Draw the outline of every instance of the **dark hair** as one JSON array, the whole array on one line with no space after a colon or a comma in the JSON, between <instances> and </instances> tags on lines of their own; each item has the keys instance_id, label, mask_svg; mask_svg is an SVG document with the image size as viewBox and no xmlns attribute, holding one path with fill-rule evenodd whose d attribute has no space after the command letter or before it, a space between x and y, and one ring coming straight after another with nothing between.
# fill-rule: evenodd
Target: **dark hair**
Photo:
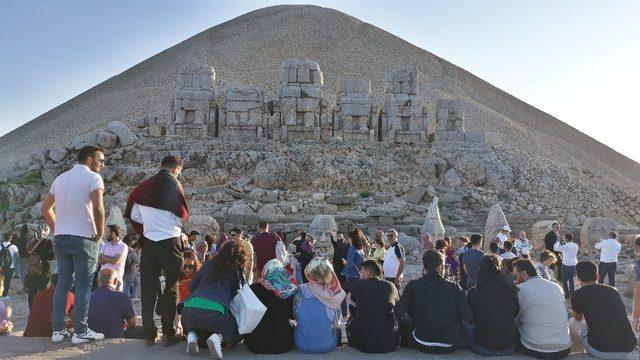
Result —
<instances>
[{"instance_id":1,"label":"dark hair","mask_svg":"<svg viewBox=\"0 0 640 360\"><path fill-rule=\"evenodd\" d=\"M195 265L194 271L193 272L194 274L200 269L201 265L200 261L195 251L191 249L185 249L183 253L183 260L193 260Z\"/></svg>"},{"instance_id":2,"label":"dark hair","mask_svg":"<svg viewBox=\"0 0 640 360\"><path fill-rule=\"evenodd\" d=\"M118 226L116 225L109 225L106 227L110 230L108 231L115 233L118 238L120 237L120 230Z\"/></svg>"},{"instance_id":3,"label":"dark hair","mask_svg":"<svg viewBox=\"0 0 640 360\"><path fill-rule=\"evenodd\" d=\"M634 242L635 246L636 246L640 247L640 236L639 236L635 238Z\"/></svg>"},{"instance_id":4,"label":"dark hair","mask_svg":"<svg viewBox=\"0 0 640 360\"><path fill-rule=\"evenodd\" d=\"M240 228L236 227L234 227L229 231L231 232L229 233L234 232L238 234L242 234L243 232Z\"/></svg>"},{"instance_id":5,"label":"dark hair","mask_svg":"<svg viewBox=\"0 0 640 360\"><path fill-rule=\"evenodd\" d=\"M219 253L211 260L213 262L210 270L206 277L207 280L212 281L219 281L227 276L238 277L238 278L242 277L243 272L246 260L246 254L242 245L232 241L228 241L221 249Z\"/></svg>"},{"instance_id":6,"label":"dark hair","mask_svg":"<svg viewBox=\"0 0 640 360\"><path fill-rule=\"evenodd\" d=\"M527 272L527 274L531 277L538 276L537 272L533 263L530 259L519 259L513 263L513 268L517 268L518 272L523 271Z\"/></svg>"},{"instance_id":7,"label":"dark hair","mask_svg":"<svg viewBox=\"0 0 640 360\"><path fill-rule=\"evenodd\" d=\"M512 242L507 240L507 241L504 242L503 246L505 251L510 251L512 249L513 245L513 243Z\"/></svg>"},{"instance_id":8,"label":"dark hair","mask_svg":"<svg viewBox=\"0 0 640 360\"><path fill-rule=\"evenodd\" d=\"M611 237L609 238L616 239L617 239L618 235L619 234L615 231L612 231L607 235Z\"/></svg>"},{"instance_id":9,"label":"dark hair","mask_svg":"<svg viewBox=\"0 0 640 360\"><path fill-rule=\"evenodd\" d=\"M361 269L369 271L372 275L374 277L381 279L382 277L382 269L380 265L377 261L373 260L365 260L361 265Z\"/></svg>"},{"instance_id":10,"label":"dark hair","mask_svg":"<svg viewBox=\"0 0 640 360\"><path fill-rule=\"evenodd\" d=\"M303 231L302 230L299 234L301 239L304 240L306 239L307 235L307 233Z\"/></svg>"},{"instance_id":11,"label":"dark hair","mask_svg":"<svg viewBox=\"0 0 640 360\"><path fill-rule=\"evenodd\" d=\"M472 234L470 238L470 242L472 245L476 245L481 243L483 239L483 235L476 233L474 234Z\"/></svg>"},{"instance_id":12,"label":"dark hair","mask_svg":"<svg viewBox=\"0 0 640 360\"><path fill-rule=\"evenodd\" d=\"M498 252L499 250L498 244L495 242L491 242L489 245L490 251L493 252Z\"/></svg>"},{"instance_id":13,"label":"dark hair","mask_svg":"<svg viewBox=\"0 0 640 360\"><path fill-rule=\"evenodd\" d=\"M262 220L258 222L258 228L261 229L266 229L268 226L268 222L264 220Z\"/></svg>"},{"instance_id":14,"label":"dark hair","mask_svg":"<svg viewBox=\"0 0 640 360\"><path fill-rule=\"evenodd\" d=\"M429 250L424 253L422 259L423 265L425 270L429 271L433 271L439 266L444 264L444 255L437 251L433 250Z\"/></svg>"},{"instance_id":15,"label":"dark hair","mask_svg":"<svg viewBox=\"0 0 640 360\"><path fill-rule=\"evenodd\" d=\"M441 239L440 239L436 241L435 245L435 249L437 250L446 249L448 246L445 240Z\"/></svg>"},{"instance_id":16,"label":"dark hair","mask_svg":"<svg viewBox=\"0 0 640 360\"><path fill-rule=\"evenodd\" d=\"M514 258L508 259L503 259L501 265L502 269L508 273L509 274L511 274L513 270L513 263L519 258L515 257Z\"/></svg>"},{"instance_id":17,"label":"dark hair","mask_svg":"<svg viewBox=\"0 0 640 360\"><path fill-rule=\"evenodd\" d=\"M348 232L348 236L351 240L351 243L356 249L361 250L365 245L366 240L362 231L360 228L355 228L355 229Z\"/></svg>"},{"instance_id":18,"label":"dark hair","mask_svg":"<svg viewBox=\"0 0 640 360\"><path fill-rule=\"evenodd\" d=\"M101 147L92 145L87 145L82 147L79 151L77 159L78 159L78 162L83 163L90 157L94 157L96 153L96 152L100 152L104 154L105 150Z\"/></svg>"},{"instance_id":19,"label":"dark hair","mask_svg":"<svg viewBox=\"0 0 640 360\"><path fill-rule=\"evenodd\" d=\"M168 170L173 169L179 166L183 166L183 160L178 156L172 155L168 155L163 158L160 165L162 169L166 169Z\"/></svg>"},{"instance_id":20,"label":"dark hair","mask_svg":"<svg viewBox=\"0 0 640 360\"><path fill-rule=\"evenodd\" d=\"M376 237L374 240L376 244L377 244L382 247L384 247L384 245L385 245L383 240L382 237Z\"/></svg>"},{"instance_id":21,"label":"dark hair","mask_svg":"<svg viewBox=\"0 0 640 360\"><path fill-rule=\"evenodd\" d=\"M465 236L461 236L456 239L459 240L463 242L465 244L469 242L469 239Z\"/></svg>"},{"instance_id":22,"label":"dark hair","mask_svg":"<svg viewBox=\"0 0 640 360\"><path fill-rule=\"evenodd\" d=\"M540 255L540 261L543 262L551 258L553 258L555 263L557 260L557 259L556 255L552 252L548 250L544 250Z\"/></svg>"},{"instance_id":23,"label":"dark hair","mask_svg":"<svg viewBox=\"0 0 640 360\"><path fill-rule=\"evenodd\" d=\"M127 246L131 246L132 242L132 235L126 235L122 240L124 244L129 245Z\"/></svg>"},{"instance_id":24,"label":"dark hair","mask_svg":"<svg viewBox=\"0 0 640 360\"><path fill-rule=\"evenodd\" d=\"M552 224L552 228L554 226L559 226L559 223L555 222Z\"/></svg>"},{"instance_id":25,"label":"dark hair","mask_svg":"<svg viewBox=\"0 0 640 360\"><path fill-rule=\"evenodd\" d=\"M568 233L566 234L565 235L565 239L569 241L573 241L573 235L569 233Z\"/></svg>"},{"instance_id":26,"label":"dark hair","mask_svg":"<svg viewBox=\"0 0 640 360\"><path fill-rule=\"evenodd\" d=\"M500 259L495 255L486 255L481 258L479 266L478 281L476 287L476 295L488 298L501 298L505 296L505 294L514 295L517 291L515 286L511 284L500 270Z\"/></svg>"},{"instance_id":27,"label":"dark hair","mask_svg":"<svg viewBox=\"0 0 640 360\"><path fill-rule=\"evenodd\" d=\"M598 272L596 264L590 261L579 261L576 265L576 274L579 280L585 282L592 281L596 281Z\"/></svg>"}]
</instances>

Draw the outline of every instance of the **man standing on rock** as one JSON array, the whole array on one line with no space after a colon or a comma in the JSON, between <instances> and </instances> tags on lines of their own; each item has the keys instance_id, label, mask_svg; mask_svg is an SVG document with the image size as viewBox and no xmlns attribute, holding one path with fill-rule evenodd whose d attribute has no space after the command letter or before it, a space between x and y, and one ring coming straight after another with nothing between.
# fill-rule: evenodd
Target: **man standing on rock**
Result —
<instances>
[{"instance_id":1,"label":"man standing on rock","mask_svg":"<svg viewBox=\"0 0 640 360\"><path fill-rule=\"evenodd\" d=\"M162 344L169 347L181 340L175 333L173 322L176 312L178 281L183 262L182 253L183 245L181 240L182 228L188 218L188 209L182 185L177 178L182 171L183 163L178 156L165 156L161 163L161 170L155 175L139 184L129 195L125 216L130 219L135 231L142 236L140 241L142 249L140 262L142 315L144 335L150 345L154 344L157 337L157 328L153 318L157 300L162 326ZM165 277L164 289L161 288L159 279L162 272Z\"/></svg>"},{"instance_id":2,"label":"man standing on rock","mask_svg":"<svg viewBox=\"0 0 640 360\"><path fill-rule=\"evenodd\" d=\"M615 277L618 259L618 255L621 250L621 243L617 240L618 236L618 232L612 231L608 234L608 238L601 241L595 244L595 248L601 250L600 261L598 265L599 281L600 285L604 283L605 277L608 277L608 286L615 287Z\"/></svg>"},{"instance_id":3,"label":"man standing on rock","mask_svg":"<svg viewBox=\"0 0 640 360\"><path fill-rule=\"evenodd\" d=\"M258 225L258 233L251 241L256 259L255 273L260 275L265 264L276 256L276 246L277 242L282 241L277 234L269 233L269 225L267 221L260 221Z\"/></svg>"},{"instance_id":4,"label":"man standing on rock","mask_svg":"<svg viewBox=\"0 0 640 360\"><path fill-rule=\"evenodd\" d=\"M98 173L105 165L104 149L94 146L86 146L79 150L78 163L72 169L59 175L53 182L49 192L42 201L42 216L54 233L53 247L57 259L58 283L54 292L52 312L52 342L58 343L71 335L65 328L65 319L68 295L72 287L75 286L74 313L74 333L72 339L73 345L95 340L104 340L104 335L93 331L88 327L87 322L93 276L96 269L99 246L98 242L102 238L104 230L105 214L103 203L104 186L102 177Z\"/></svg>"},{"instance_id":5,"label":"man standing on rock","mask_svg":"<svg viewBox=\"0 0 640 360\"><path fill-rule=\"evenodd\" d=\"M554 246L556 242L560 242L562 239L559 233L560 229L559 223L552 223L552 230L547 233L544 240L545 244L545 249L555 253L557 259L560 260L562 259L562 254L559 252L554 250ZM561 265L561 261L559 261L553 265L555 267L556 275L557 279L561 279Z\"/></svg>"}]
</instances>

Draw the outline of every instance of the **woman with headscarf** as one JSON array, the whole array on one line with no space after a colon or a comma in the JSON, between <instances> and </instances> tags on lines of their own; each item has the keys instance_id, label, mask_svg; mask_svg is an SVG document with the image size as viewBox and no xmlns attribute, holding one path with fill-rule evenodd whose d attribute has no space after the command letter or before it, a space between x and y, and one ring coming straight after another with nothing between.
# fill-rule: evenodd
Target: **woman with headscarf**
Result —
<instances>
[{"instance_id":1,"label":"woman with headscarf","mask_svg":"<svg viewBox=\"0 0 640 360\"><path fill-rule=\"evenodd\" d=\"M245 337L244 343L251 352L262 354L278 354L290 351L293 346L293 328L289 322L293 317L293 299L297 290L296 279L284 267L278 259L273 259L266 263L256 283L252 284L251 288L256 296L268 309L253 332Z\"/></svg>"},{"instance_id":2,"label":"woman with headscarf","mask_svg":"<svg viewBox=\"0 0 640 360\"><path fill-rule=\"evenodd\" d=\"M330 263L325 259L316 258L311 261L304 271L309 282L300 286L294 300L294 314L297 324L294 331L294 341L296 349L301 352L315 354L332 352L340 342L341 334L339 323L341 313L340 306L346 295L342 289Z\"/></svg>"}]
</instances>

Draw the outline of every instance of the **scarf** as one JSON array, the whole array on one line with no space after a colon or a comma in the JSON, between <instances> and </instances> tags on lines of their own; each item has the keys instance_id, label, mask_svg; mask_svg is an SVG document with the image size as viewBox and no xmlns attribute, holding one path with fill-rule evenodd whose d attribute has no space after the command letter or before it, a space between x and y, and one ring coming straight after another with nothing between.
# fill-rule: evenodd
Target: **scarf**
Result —
<instances>
[{"instance_id":1,"label":"scarf","mask_svg":"<svg viewBox=\"0 0 640 360\"><path fill-rule=\"evenodd\" d=\"M297 287L294 283L296 282L295 278L289 272L285 270L281 262L275 258L266 263L262 271L261 276L257 281L268 290L274 293L278 297L282 299L286 299L295 294Z\"/></svg>"},{"instance_id":2,"label":"scarf","mask_svg":"<svg viewBox=\"0 0 640 360\"><path fill-rule=\"evenodd\" d=\"M341 288L340 284L335 276L331 284L320 284L314 281L310 281L306 284L311 293L323 304L329 308L336 310L340 309L342 301L345 299L346 295L345 291Z\"/></svg>"},{"instance_id":3,"label":"scarf","mask_svg":"<svg viewBox=\"0 0 640 360\"><path fill-rule=\"evenodd\" d=\"M189 213L182 185L169 171L162 169L155 175L139 184L130 194L127 201L127 205L124 217L131 220L131 211L134 204L150 207L171 212L176 216L182 219L184 225L186 223ZM143 235L143 224L131 221L134 229L139 235Z\"/></svg>"}]
</instances>

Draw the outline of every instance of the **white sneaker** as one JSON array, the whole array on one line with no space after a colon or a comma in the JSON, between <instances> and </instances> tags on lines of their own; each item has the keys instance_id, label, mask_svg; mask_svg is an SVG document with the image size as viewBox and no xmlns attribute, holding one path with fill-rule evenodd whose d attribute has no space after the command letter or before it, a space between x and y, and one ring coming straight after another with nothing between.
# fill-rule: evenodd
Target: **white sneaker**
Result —
<instances>
[{"instance_id":1,"label":"white sneaker","mask_svg":"<svg viewBox=\"0 0 640 360\"><path fill-rule=\"evenodd\" d=\"M81 344L90 341L98 340L102 340L106 337L101 333L97 333L88 328L87 329L83 334L81 334L75 333L72 338L72 344Z\"/></svg>"},{"instance_id":2,"label":"white sneaker","mask_svg":"<svg viewBox=\"0 0 640 360\"><path fill-rule=\"evenodd\" d=\"M213 359L214 358L221 359L223 358L222 349L222 339L221 335L217 334L212 334L206 341L210 352Z\"/></svg>"},{"instance_id":3,"label":"white sneaker","mask_svg":"<svg viewBox=\"0 0 640 360\"><path fill-rule=\"evenodd\" d=\"M192 355L196 355L199 353L198 338L195 332L192 331L188 333L187 338L187 348L186 350L187 354Z\"/></svg>"},{"instance_id":4,"label":"white sneaker","mask_svg":"<svg viewBox=\"0 0 640 360\"><path fill-rule=\"evenodd\" d=\"M72 335L70 332L65 329L66 330L58 331L54 331L52 334L52 338L51 336L52 343L58 343L62 341L67 338L71 337Z\"/></svg>"}]
</instances>

